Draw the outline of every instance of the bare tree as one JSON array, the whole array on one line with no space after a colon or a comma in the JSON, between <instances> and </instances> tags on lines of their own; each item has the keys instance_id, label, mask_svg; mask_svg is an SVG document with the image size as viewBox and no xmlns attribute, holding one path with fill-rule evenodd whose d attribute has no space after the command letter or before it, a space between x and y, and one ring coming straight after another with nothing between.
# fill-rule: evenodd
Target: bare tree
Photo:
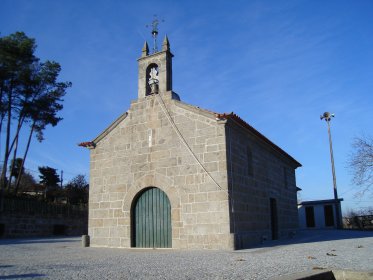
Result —
<instances>
[{"instance_id":1,"label":"bare tree","mask_svg":"<svg viewBox=\"0 0 373 280\"><path fill-rule=\"evenodd\" d=\"M354 139L352 146L354 150L351 155L348 163L353 175L353 183L360 187L360 189L357 195L361 196L367 193L373 194L371 187L373 186L373 138L369 137L358 137Z\"/></svg>"},{"instance_id":2,"label":"bare tree","mask_svg":"<svg viewBox=\"0 0 373 280\"><path fill-rule=\"evenodd\" d=\"M79 174L68 182L68 183L65 187L66 195L67 193L68 203L73 204L84 204L88 203L88 195L89 185L84 175Z\"/></svg>"}]
</instances>

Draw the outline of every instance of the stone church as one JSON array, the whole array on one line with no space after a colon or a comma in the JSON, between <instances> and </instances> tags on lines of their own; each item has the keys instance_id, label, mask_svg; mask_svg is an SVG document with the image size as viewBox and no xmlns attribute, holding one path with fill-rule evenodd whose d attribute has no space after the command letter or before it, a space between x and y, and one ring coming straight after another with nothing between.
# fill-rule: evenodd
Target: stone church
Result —
<instances>
[{"instance_id":1,"label":"stone church","mask_svg":"<svg viewBox=\"0 0 373 280\"><path fill-rule=\"evenodd\" d=\"M289 237L298 227L295 169L302 165L296 160L234 113L224 114L217 113L184 103L172 88L172 55L167 35L160 51L150 54L146 41L138 62L138 98L131 102L130 108L92 141L79 144L90 149L89 233L91 246L131 248L224 249L241 249L268 240Z\"/></svg>"}]
</instances>

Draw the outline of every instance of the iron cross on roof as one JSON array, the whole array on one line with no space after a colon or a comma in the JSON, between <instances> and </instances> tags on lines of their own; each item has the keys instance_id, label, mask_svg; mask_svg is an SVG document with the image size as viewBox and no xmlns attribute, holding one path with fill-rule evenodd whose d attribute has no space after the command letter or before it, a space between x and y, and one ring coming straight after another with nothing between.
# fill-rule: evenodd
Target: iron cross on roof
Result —
<instances>
[{"instance_id":1,"label":"iron cross on roof","mask_svg":"<svg viewBox=\"0 0 373 280\"><path fill-rule=\"evenodd\" d=\"M164 22L164 20L159 20L157 17L157 15L154 15L152 23L150 25L146 25L146 27L152 27L152 31L151 32L153 39L153 53L154 53L158 52L157 41L158 30L158 26L160 22Z\"/></svg>"}]
</instances>

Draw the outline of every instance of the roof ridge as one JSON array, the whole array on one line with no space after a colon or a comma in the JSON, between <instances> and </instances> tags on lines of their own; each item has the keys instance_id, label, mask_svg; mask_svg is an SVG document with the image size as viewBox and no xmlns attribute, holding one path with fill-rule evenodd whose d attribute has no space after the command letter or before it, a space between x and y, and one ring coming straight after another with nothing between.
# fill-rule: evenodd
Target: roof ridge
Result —
<instances>
[{"instance_id":1,"label":"roof ridge","mask_svg":"<svg viewBox=\"0 0 373 280\"><path fill-rule=\"evenodd\" d=\"M243 119L233 112L230 113L216 114L217 118L221 120L222 119L232 119L245 128L251 131L265 142L271 145L274 149L288 157L298 165L298 167L299 167L303 166L296 160L281 148L270 140L256 129Z\"/></svg>"}]
</instances>

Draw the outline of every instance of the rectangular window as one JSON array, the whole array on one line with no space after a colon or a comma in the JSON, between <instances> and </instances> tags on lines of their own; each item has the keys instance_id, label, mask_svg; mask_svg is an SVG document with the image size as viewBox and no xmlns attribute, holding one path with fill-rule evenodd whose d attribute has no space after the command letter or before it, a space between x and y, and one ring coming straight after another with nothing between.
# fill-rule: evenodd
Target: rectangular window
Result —
<instances>
[{"instance_id":1,"label":"rectangular window","mask_svg":"<svg viewBox=\"0 0 373 280\"><path fill-rule=\"evenodd\" d=\"M307 227L315 227L315 222L314 211L314 207L312 206L308 206L305 208L306 218L306 223Z\"/></svg>"},{"instance_id":2,"label":"rectangular window","mask_svg":"<svg viewBox=\"0 0 373 280\"><path fill-rule=\"evenodd\" d=\"M334 226L334 222L333 207L332 205L325 205L324 208L325 225L326 226Z\"/></svg>"}]
</instances>

